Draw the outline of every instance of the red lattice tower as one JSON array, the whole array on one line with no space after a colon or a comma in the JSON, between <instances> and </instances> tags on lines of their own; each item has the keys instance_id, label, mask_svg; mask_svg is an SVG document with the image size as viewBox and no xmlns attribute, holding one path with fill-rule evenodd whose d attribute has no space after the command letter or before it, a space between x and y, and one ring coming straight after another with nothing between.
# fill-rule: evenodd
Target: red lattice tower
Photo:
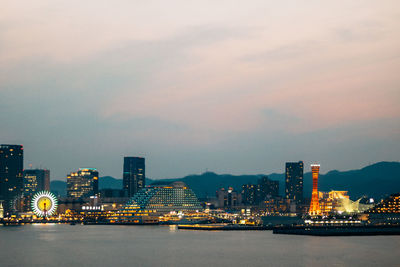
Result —
<instances>
[{"instance_id":1,"label":"red lattice tower","mask_svg":"<svg viewBox=\"0 0 400 267\"><path fill-rule=\"evenodd\" d=\"M319 215L321 212L319 203L318 188L318 180L320 165L318 164L311 164L311 166L313 182L312 199L311 200L309 214L312 215Z\"/></svg>"}]
</instances>

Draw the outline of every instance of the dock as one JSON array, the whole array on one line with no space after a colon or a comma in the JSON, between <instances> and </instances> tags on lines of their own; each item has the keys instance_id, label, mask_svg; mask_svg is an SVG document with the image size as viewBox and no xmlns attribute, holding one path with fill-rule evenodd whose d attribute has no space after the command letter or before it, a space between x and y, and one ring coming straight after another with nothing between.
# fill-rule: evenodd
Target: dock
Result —
<instances>
[{"instance_id":1,"label":"dock","mask_svg":"<svg viewBox=\"0 0 400 267\"><path fill-rule=\"evenodd\" d=\"M270 226L259 226L247 225L227 224L210 224L204 225L196 224L194 225L178 225L178 229L185 230L194 230L215 231L245 231L258 230L256 231L265 230L271 230L274 228Z\"/></svg>"}]
</instances>

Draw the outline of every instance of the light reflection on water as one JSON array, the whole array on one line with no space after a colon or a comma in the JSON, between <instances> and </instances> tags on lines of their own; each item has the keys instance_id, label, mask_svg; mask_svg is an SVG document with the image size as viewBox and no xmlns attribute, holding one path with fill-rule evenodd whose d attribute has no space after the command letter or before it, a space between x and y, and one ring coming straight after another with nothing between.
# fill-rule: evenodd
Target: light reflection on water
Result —
<instances>
[{"instance_id":1,"label":"light reflection on water","mask_svg":"<svg viewBox=\"0 0 400 267\"><path fill-rule=\"evenodd\" d=\"M325 237L274 235L269 231L222 231L218 232L182 230L178 230L176 226L96 226L48 224L44 225L29 225L18 227L0 227L0 248L1 266L146 266L303 266L399 266L398 253L400 249L400 236L352 237Z\"/></svg>"},{"instance_id":2,"label":"light reflection on water","mask_svg":"<svg viewBox=\"0 0 400 267\"><path fill-rule=\"evenodd\" d=\"M46 227L58 225L55 223L34 223L30 225L33 225L31 226L40 227Z\"/></svg>"}]
</instances>

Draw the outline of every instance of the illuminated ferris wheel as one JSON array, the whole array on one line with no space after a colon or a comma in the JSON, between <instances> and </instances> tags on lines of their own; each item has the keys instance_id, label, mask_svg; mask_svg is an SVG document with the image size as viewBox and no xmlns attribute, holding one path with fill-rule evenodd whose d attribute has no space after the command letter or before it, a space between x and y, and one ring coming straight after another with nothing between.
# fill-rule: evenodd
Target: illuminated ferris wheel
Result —
<instances>
[{"instance_id":1,"label":"illuminated ferris wheel","mask_svg":"<svg viewBox=\"0 0 400 267\"><path fill-rule=\"evenodd\" d=\"M39 217L47 217L53 215L56 211L58 203L56 196L52 193L48 191L40 191L34 195L31 202L31 206L34 213Z\"/></svg>"}]
</instances>

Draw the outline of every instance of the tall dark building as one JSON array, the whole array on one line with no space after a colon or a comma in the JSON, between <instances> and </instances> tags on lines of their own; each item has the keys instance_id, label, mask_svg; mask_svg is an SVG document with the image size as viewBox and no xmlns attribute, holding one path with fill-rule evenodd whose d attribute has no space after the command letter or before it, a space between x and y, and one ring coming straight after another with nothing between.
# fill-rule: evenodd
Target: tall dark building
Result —
<instances>
[{"instance_id":1,"label":"tall dark building","mask_svg":"<svg viewBox=\"0 0 400 267\"><path fill-rule=\"evenodd\" d=\"M286 192L285 190L286 195L286 199L290 199L294 200L298 203L301 203L303 200L303 181L304 165L302 161L298 161L300 162L287 162L286 165L285 175L286 187Z\"/></svg>"},{"instance_id":2,"label":"tall dark building","mask_svg":"<svg viewBox=\"0 0 400 267\"><path fill-rule=\"evenodd\" d=\"M268 176L263 176L258 180L258 184L256 185L250 184L246 184L242 186L243 203L247 205L258 205L264 201L267 197L277 197L279 194L279 181L275 181L268 178Z\"/></svg>"},{"instance_id":3,"label":"tall dark building","mask_svg":"<svg viewBox=\"0 0 400 267\"><path fill-rule=\"evenodd\" d=\"M142 188L145 187L145 158L139 157L124 157L123 174L123 187L126 191L128 197L132 197L136 193Z\"/></svg>"},{"instance_id":4,"label":"tall dark building","mask_svg":"<svg viewBox=\"0 0 400 267\"><path fill-rule=\"evenodd\" d=\"M259 195L260 195L259 199L260 201L264 201L266 197L266 196L277 197L279 194L279 181L275 181L270 179L266 176L264 176L258 180Z\"/></svg>"},{"instance_id":5,"label":"tall dark building","mask_svg":"<svg viewBox=\"0 0 400 267\"><path fill-rule=\"evenodd\" d=\"M254 205L256 204L257 196L256 198L257 189L257 185L251 184L244 184L242 187L242 200L245 205Z\"/></svg>"},{"instance_id":6,"label":"tall dark building","mask_svg":"<svg viewBox=\"0 0 400 267\"><path fill-rule=\"evenodd\" d=\"M50 171L45 169L32 169L28 170L24 170L24 190L23 188L24 195L28 195L31 196L35 193L39 191L44 191L42 190L50 191Z\"/></svg>"},{"instance_id":7,"label":"tall dark building","mask_svg":"<svg viewBox=\"0 0 400 267\"><path fill-rule=\"evenodd\" d=\"M7 213L10 209L10 204L13 199L22 193L23 187L23 145L4 145L0 145L0 199L4 200L4 208Z\"/></svg>"},{"instance_id":8,"label":"tall dark building","mask_svg":"<svg viewBox=\"0 0 400 267\"><path fill-rule=\"evenodd\" d=\"M97 195L99 191L98 190L98 184L99 174L97 169L91 168L81 168L76 172L71 172L67 177L67 197L72 198L86 198Z\"/></svg>"}]
</instances>

